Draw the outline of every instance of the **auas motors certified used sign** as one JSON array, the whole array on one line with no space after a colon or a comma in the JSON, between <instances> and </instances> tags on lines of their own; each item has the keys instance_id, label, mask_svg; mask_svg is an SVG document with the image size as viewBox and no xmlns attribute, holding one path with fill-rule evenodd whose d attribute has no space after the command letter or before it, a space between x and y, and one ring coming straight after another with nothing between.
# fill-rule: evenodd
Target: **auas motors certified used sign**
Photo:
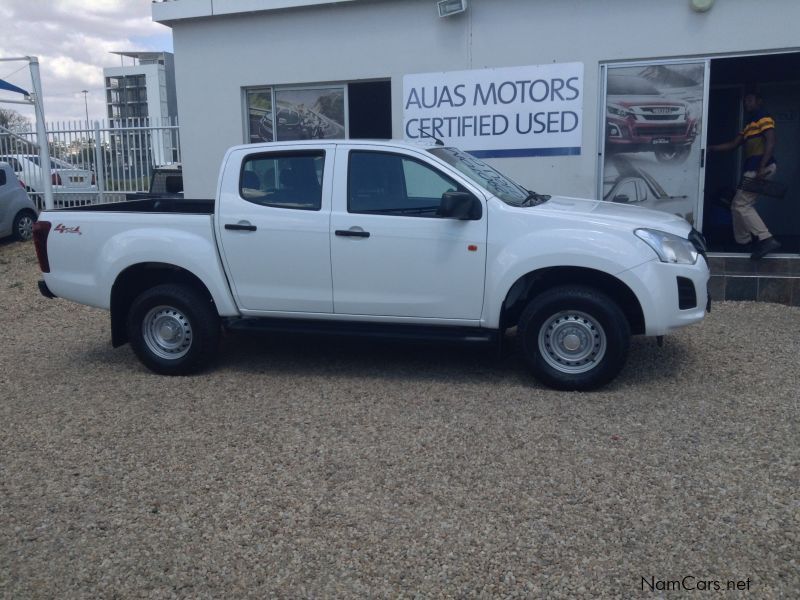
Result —
<instances>
[{"instance_id":1,"label":"auas motors certified used sign","mask_svg":"<svg viewBox=\"0 0 800 600\"><path fill-rule=\"evenodd\" d=\"M404 134L407 139L415 140L433 137L466 150L479 157L579 155L581 149L583 89L583 63L564 63L545 65L404 75Z\"/></svg>"}]
</instances>

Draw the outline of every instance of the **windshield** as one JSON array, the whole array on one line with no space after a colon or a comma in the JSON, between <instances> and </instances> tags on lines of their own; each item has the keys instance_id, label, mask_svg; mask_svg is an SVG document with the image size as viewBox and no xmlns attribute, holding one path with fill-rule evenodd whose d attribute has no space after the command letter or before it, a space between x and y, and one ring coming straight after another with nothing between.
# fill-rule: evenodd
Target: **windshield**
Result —
<instances>
[{"instance_id":1,"label":"windshield","mask_svg":"<svg viewBox=\"0 0 800 600\"><path fill-rule=\"evenodd\" d=\"M474 182L508 204L516 206L522 205L529 199L530 193L522 187L484 162L461 150L450 147L437 147L427 150L432 154L455 168Z\"/></svg>"}]
</instances>

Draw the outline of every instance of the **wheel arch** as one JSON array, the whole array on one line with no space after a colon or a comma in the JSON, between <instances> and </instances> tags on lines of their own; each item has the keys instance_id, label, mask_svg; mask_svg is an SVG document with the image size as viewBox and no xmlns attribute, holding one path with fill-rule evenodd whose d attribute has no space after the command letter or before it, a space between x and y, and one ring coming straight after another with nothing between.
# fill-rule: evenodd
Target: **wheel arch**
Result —
<instances>
[{"instance_id":1,"label":"wheel arch","mask_svg":"<svg viewBox=\"0 0 800 600\"><path fill-rule=\"evenodd\" d=\"M112 347L118 347L128 342L126 327L127 316L135 298L148 289L166 283L187 285L200 292L210 303L214 304L213 296L202 280L188 270L168 263L146 262L129 266L119 274L115 280L111 290L110 306L112 341Z\"/></svg>"},{"instance_id":2,"label":"wheel arch","mask_svg":"<svg viewBox=\"0 0 800 600\"><path fill-rule=\"evenodd\" d=\"M531 300L543 292L558 286L570 284L590 287L603 292L615 301L627 318L632 334L639 335L645 333L645 321L643 309L634 292L622 281L610 274L594 269L583 267L546 267L528 273L518 278L509 289L503 302L499 321L501 330L516 326L524 309Z\"/></svg>"}]
</instances>

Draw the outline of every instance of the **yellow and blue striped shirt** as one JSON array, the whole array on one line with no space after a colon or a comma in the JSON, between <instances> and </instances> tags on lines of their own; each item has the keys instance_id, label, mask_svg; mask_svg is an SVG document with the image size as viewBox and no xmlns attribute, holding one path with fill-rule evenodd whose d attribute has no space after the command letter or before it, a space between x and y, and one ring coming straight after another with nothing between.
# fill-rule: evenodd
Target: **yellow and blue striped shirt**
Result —
<instances>
[{"instance_id":1,"label":"yellow and blue striped shirt","mask_svg":"<svg viewBox=\"0 0 800 600\"><path fill-rule=\"evenodd\" d=\"M764 136L764 132L775 127L775 123L773 118L765 112L761 110L757 110L749 115L747 123L741 133L744 139L744 171L755 171L759 168L766 146L766 141ZM774 157L771 157L768 165L775 163Z\"/></svg>"}]
</instances>

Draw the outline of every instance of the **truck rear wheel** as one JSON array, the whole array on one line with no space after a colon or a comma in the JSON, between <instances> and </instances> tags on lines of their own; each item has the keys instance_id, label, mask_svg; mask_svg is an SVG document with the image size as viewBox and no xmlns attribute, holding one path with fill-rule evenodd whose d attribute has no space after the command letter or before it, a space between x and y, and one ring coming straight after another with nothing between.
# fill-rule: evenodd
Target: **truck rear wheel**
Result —
<instances>
[{"instance_id":1,"label":"truck rear wheel","mask_svg":"<svg viewBox=\"0 0 800 600\"><path fill-rule=\"evenodd\" d=\"M584 286L564 286L548 290L531 301L521 315L518 327L518 338L522 353L537 379L554 389L587 391L601 387L616 377L623 367L627 358L630 339L630 326L619 306L606 294Z\"/></svg>"},{"instance_id":2,"label":"truck rear wheel","mask_svg":"<svg viewBox=\"0 0 800 600\"><path fill-rule=\"evenodd\" d=\"M191 287L185 285L163 284L145 291L135 299L129 311L127 323L128 337L135 353L142 363L154 372L167 375L185 375L200 371L210 362L216 353L219 341L219 318L210 300Z\"/></svg>"}]
</instances>

